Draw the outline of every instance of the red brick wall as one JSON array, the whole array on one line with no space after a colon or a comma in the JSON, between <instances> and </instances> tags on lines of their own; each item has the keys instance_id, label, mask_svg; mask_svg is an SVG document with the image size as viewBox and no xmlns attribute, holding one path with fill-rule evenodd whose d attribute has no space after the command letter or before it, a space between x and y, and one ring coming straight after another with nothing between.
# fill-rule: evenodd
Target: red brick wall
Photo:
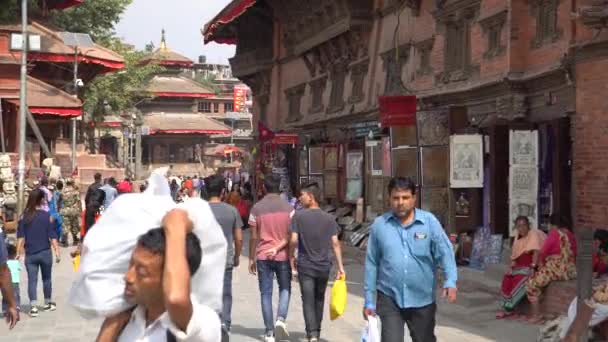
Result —
<instances>
[{"instance_id":1,"label":"red brick wall","mask_svg":"<svg viewBox=\"0 0 608 342\"><path fill-rule=\"evenodd\" d=\"M608 227L608 172L608 121L606 101L608 73L608 56L579 63L576 68L576 114L573 121L574 129L574 144L573 148L574 164L574 180L576 188L576 204L577 226L591 228Z\"/></svg>"}]
</instances>

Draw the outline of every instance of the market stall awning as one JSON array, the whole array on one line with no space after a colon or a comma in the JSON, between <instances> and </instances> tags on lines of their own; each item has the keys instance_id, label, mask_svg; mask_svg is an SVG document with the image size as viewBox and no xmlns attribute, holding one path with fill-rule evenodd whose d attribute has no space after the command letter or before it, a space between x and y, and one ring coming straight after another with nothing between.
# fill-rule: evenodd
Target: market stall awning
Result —
<instances>
[{"instance_id":1,"label":"market stall awning","mask_svg":"<svg viewBox=\"0 0 608 342\"><path fill-rule=\"evenodd\" d=\"M46 2L49 9L65 9L74 6L82 4L85 0L50 0Z\"/></svg>"},{"instance_id":2,"label":"market stall awning","mask_svg":"<svg viewBox=\"0 0 608 342\"><path fill-rule=\"evenodd\" d=\"M80 100L69 94L61 90L39 80L35 78L28 76L27 95L27 103L30 112L34 114L62 116L63 117L77 117L82 115L82 104ZM19 98L8 101L19 107Z\"/></svg>"},{"instance_id":3,"label":"market stall awning","mask_svg":"<svg viewBox=\"0 0 608 342\"><path fill-rule=\"evenodd\" d=\"M148 127L151 134L229 134L231 131L229 127L213 119L209 118L202 114L194 113L149 113L144 116L144 126Z\"/></svg>"},{"instance_id":4,"label":"market stall awning","mask_svg":"<svg viewBox=\"0 0 608 342\"><path fill-rule=\"evenodd\" d=\"M243 151L239 148L236 146L225 144L219 144L219 145L215 147L214 154L217 155L222 155L234 153L242 153Z\"/></svg>"},{"instance_id":5,"label":"market stall awning","mask_svg":"<svg viewBox=\"0 0 608 342\"><path fill-rule=\"evenodd\" d=\"M32 51L28 53L28 60L33 61L40 61L56 63L73 63L76 58L80 63L98 65L102 67L104 72L113 71L124 68L125 64L122 56L108 49L96 44L90 47L79 50L75 59L75 51L73 47L64 44L61 30L53 27L49 24L33 21L29 26L28 30L30 34L40 35L40 51ZM14 32L19 33L22 26L13 24L0 25L0 31ZM16 54L12 57L18 61L20 57Z\"/></svg>"},{"instance_id":6,"label":"market stall awning","mask_svg":"<svg viewBox=\"0 0 608 342\"><path fill-rule=\"evenodd\" d=\"M201 84L187 77L171 76L154 76L149 82L145 90L147 92L159 97L186 97L207 98L215 95L214 91L207 88Z\"/></svg>"},{"instance_id":7,"label":"market stall awning","mask_svg":"<svg viewBox=\"0 0 608 342\"><path fill-rule=\"evenodd\" d=\"M228 44L236 44L236 37L220 37L216 36L217 31L226 25L234 21L244 13L251 7L255 5L256 0L234 0L227 5L224 9L203 27L202 31L204 38L204 43L206 44L213 41L217 43Z\"/></svg>"}]
</instances>

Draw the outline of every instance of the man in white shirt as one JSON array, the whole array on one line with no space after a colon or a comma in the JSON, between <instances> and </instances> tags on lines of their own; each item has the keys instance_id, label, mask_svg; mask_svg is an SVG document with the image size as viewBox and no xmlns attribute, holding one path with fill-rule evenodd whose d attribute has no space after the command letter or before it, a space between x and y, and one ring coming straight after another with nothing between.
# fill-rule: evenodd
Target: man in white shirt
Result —
<instances>
[{"instance_id":1,"label":"man in white shirt","mask_svg":"<svg viewBox=\"0 0 608 342\"><path fill-rule=\"evenodd\" d=\"M219 342L221 338L221 326L218 314L208 306L202 305L195 298L191 298L190 278L198 269L201 262L202 253L200 241L192 232L192 223L184 210L174 209L165 216L162 228L153 229L140 237L133 252L129 268L125 276L125 297L131 302L137 305L135 308L106 319L101 328L97 341L140 342L186 341L191 342Z\"/></svg>"}]
</instances>

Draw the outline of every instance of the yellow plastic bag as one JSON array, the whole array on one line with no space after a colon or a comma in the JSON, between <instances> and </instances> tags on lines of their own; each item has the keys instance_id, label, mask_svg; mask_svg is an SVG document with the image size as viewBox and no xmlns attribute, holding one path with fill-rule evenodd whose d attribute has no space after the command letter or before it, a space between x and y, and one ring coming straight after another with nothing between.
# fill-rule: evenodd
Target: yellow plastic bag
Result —
<instances>
[{"instance_id":1,"label":"yellow plastic bag","mask_svg":"<svg viewBox=\"0 0 608 342\"><path fill-rule=\"evenodd\" d=\"M78 272L79 267L80 263L80 255L76 255L73 259L73 268L74 272Z\"/></svg>"},{"instance_id":2,"label":"yellow plastic bag","mask_svg":"<svg viewBox=\"0 0 608 342\"><path fill-rule=\"evenodd\" d=\"M344 276L337 280L336 280L332 288L331 294L330 307L330 316L331 320L335 320L344 314L347 298L347 291L346 280Z\"/></svg>"}]
</instances>

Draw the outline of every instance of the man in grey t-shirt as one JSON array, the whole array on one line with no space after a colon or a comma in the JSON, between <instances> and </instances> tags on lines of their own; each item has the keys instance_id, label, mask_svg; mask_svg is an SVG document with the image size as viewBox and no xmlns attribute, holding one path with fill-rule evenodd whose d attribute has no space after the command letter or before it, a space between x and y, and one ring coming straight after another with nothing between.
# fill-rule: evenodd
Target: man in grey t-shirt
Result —
<instances>
[{"instance_id":1,"label":"man in grey t-shirt","mask_svg":"<svg viewBox=\"0 0 608 342\"><path fill-rule=\"evenodd\" d=\"M236 208L221 201L221 197L224 191L225 180L222 176L216 175L208 178L205 182L208 195L208 201L216 220L221 227L227 241L227 256L224 281L223 296L223 308L220 315L222 320L222 342L229 340L229 335L231 324L232 286L232 280L233 268L239 266L239 262L242 246L242 220Z\"/></svg>"},{"instance_id":2,"label":"man in grey t-shirt","mask_svg":"<svg viewBox=\"0 0 608 342\"><path fill-rule=\"evenodd\" d=\"M294 249L298 247L297 267L302 297L304 315L307 337L310 342L317 342L320 338L321 324L323 316L325 293L331 269L331 252L335 255L337 263L337 280L345 276L340 243L338 239L338 226L334 217L321 210L319 206L320 190L317 183L310 183L302 188L300 199L305 209L295 213L292 219L291 226L292 234L290 244L290 252L292 263L292 268L295 267Z\"/></svg>"}]
</instances>

